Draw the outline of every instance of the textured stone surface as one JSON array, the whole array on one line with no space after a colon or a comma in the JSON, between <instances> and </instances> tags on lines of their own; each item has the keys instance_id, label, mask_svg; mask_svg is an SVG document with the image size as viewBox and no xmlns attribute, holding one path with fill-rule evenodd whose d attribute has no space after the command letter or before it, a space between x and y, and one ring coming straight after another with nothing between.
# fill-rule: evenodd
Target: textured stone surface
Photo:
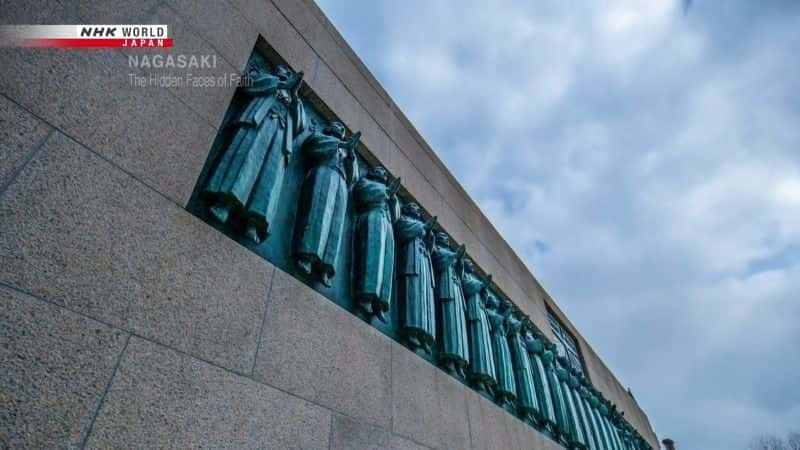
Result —
<instances>
[{"instance_id":1,"label":"textured stone surface","mask_svg":"<svg viewBox=\"0 0 800 450\"><path fill-rule=\"evenodd\" d=\"M330 430L331 413L325 409L175 351L134 337L130 343L98 416L87 444L88 448L270 448L327 449Z\"/></svg>"},{"instance_id":2,"label":"textured stone surface","mask_svg":"<svg viewBox=\"0 0 800 450\"><path fill-rule=\"evenodd\" d=\"M517 440L507 424L510 418L508 413L473 391L468 391L467 400L472 448L478 450L502 450L516 448Z\"/></svg>"},{"instance_id":3,"label":"textured stone surface","mask_svg":"<svg viewBox=\"0 0 800 450\"><path fill-rule=\"evenodd\" d=\"M55 17L63 18L65 20L76 17L72 12L64 8L61 2L56 2L49 0L4 0L2 4L2 14L0 14L0 24L51 24L56 21ZM64 23L78 23L76 22L61 22Z\"/></svg>"},{"instance_id":4,"label":"textured stone surface","mask_svg":"<svg viewBox=\"0 0 800 450\"><path fill-rule=\"evenodd\" d=\"M427 448L412 441L393 434L386 430L378 427L361 423L350 418L338 414L334 415L331 436L331 450L350 450L371 449L378 450L382 449L395 450L415 450Z\"/></svg>"},{"instance_id":5,"label":"textured stone surface","mask_svg":"<svg viewBox=\"0 0 800 450\"><path fill-rule=\"evenodd\" d=\"M550 439L530 426L511 415L506 415L506 426L511 437L513 448L521 450L531 449L544 450L563 450L563 447Z\"/></svg>"},{"instance_id":6,"label":"textured stone surface","mask_svg":"<svg viewBox=\"0 0 800 450\"><path fill-rule=\"evenodd\" d=\"M20 169L29 156L46 137L51 128L44 123L4 97L0 96L0 191L8 183L16 171Z\"/></svg>"},{"instance_id":7,"label":"textured stone surface","mask_svg":"<svg viewBox=\"0 0 800 450\"><path fill-rule=\"evenodd\" d=\"M78 446L82 441L123 348L127 334L87 318L0 285L0 413L0 448L61 448Z\"/></svg>"},{"instance_id":8,"label":"textured stone surface","mask_svg":"<svg viewBox=\"0 0 800 450\"><path fill-rule=\"evenodd\" d=\"M271 292L263 334L253 374L257 379L364 422L388 428L390 423L390 340L365 323L282 271L276 270Z\"/></svg>"},{"instance_id":9,"label":"textured stone surface","mask_svg":"<svg viewBox=\"0 0 800 450\"><path fill-rule=\"evenodd\" d=\"M125 53L130 57L145 55L152 58L157 55L164 58L170 56L174 58L178 55L195 56L199 63L207 62L215 67L172 68L158 67L140 67L140 70L148 75L168 75L191 81L182 85L168 88L175 96L204 118L212 127L219 127L236 88L235 84L209 86L205 85L193 85L213 78L215 84L221 77L229 81L231 74L241 74L242 68L235 68L208 42L192 29L189 24L172 9L161 5L144 23L153 24L168 24L170 36L174 38L173 47L160 51L155 50L144 53L138 49L126 49Z\"/></svg>"},{"instance_id":10,"label":"textured stone surface","mask_svg":"<svg viewBox=\"0 0 800 450\"><path fill-rule=\"evenodd\" d=\"M469 432L465 399L465 394L469 389L445 373L398 344L393 343L392 354L392 377L393 431L398 434L411 437L416 441L432 447L441 448L461 449L469 447Z\"/></svg>"},{"instance_id":11,"label":"textured stone surface","mask_svg":"<svg viewBox=\"0 0 800 450\"><path fill-rule=\"evenodd\" d=\"M148 89L131 86L130 73L143 73L130 68L127 56L116 51L72 52L5 48L0 50L4 64L0 66L0 90L23 106L88 147L103 155L165 195L182 205L188 201L212 143L216 131L208 122L164 89Z\"/></svg>"},{"instance_id":12,"label":"textured stone surface","mask_svg":"<svg viewBox=\"0 0 800 450\"><path fill-rule=\"evenodd\" d=\"M57 132L10 186L0 201L0 280L89 315L242 372L251 370L265 306L266 293L273 269L271 265L64 136Z\"/></svg>"},{"instance_id":13,"label":"textured stone surface","mask_svg":"<svg viewBox=\"0 0 800 450\"><path fill-rule=\"evenodd\" d=\"M258 34L255 27L241 15L238 10L225 1L166 0L166 3L176 12L189 22L194 31L202 36L217 49L226 60L234 67L243 69L256 41Z\"/></svg>"},{"instance_id":14,"label":"textured stone surface","mask_svg":"<svg viewBox=\"0 0 800 450\"><path fill-rule=\"evenodd\" d=\"M257 31L288 65L295 70L304 72L306 82L314 76L319 59L316 54L271 2L267 0L231 0L231 4L237 9L245 19L256 27Z\"/></svg>"}]
</instances>

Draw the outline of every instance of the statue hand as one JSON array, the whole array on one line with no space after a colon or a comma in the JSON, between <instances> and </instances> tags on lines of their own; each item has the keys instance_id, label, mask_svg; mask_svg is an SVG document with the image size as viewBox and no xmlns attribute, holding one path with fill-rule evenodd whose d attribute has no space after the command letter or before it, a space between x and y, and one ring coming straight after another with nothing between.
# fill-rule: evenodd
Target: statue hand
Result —
<instances>
[{"instance_id":1,"label":"statue hand","mask_svg":"<svg viewBox=\"0 0 800 450\"><path fill-rule=\"evenodd\" d=\"M437 216L433 216L425 222L424 227L426 231L428 231L432 230L435 225L437 221Z\"/></svg>"},{"instance_id":2,"label":"statue hand","mask_svg":"<svg viewBox=\"0 0 800 450\"><path fill-rule=\"evenodd\" d=\"M304 74L302 71L298 71L294 77L293 84L291 88L291 94L293 99L297 99L299 91Z\"/></svg>"},{"instance_id":3,"label":"statue hand","mask_svg":"<svg viewBox=\"0 0 800 450\"><path fill-rule=\"evenodd\" d=\"M360 141L361 133L360 131L352 135L350 139L348 141L346 145L350 151L354 151Z\"/></svg>"},{"instance_id":4,"label":"statue hand","mask_svg":"<svg viewBox=\"0 0 800 450\"><path fill-rule=\"evenodd\" d=\"M387 190L390 197L394 196L398 191L400 187L401 178L396 178L388 185Z\"/></svg>"}]
</instances>

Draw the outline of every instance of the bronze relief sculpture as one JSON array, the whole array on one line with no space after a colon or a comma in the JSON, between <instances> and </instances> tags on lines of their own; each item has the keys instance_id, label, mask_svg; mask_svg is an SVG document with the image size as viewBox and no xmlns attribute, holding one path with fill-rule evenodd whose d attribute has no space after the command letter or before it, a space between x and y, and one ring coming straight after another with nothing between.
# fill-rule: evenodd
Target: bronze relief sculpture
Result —
<instances>
[{"instance_id":1,"label":"bronze relief sculpture","mask_svg":"<svg viewBox=\"0 0 800 450\"><path fill-rule=\"evenodd\" d=\"M345 128L341 123L333 122L314 132L308 137L302 148L303 153L308 169L302 185L298 208L294 239L294 254L296 265L300 272L306 276L314 276L325 286L330 287L336 270L347 207L349 186L358 176L358 168L354 152L361 133L357 133L345 141Z\"/></svg>"},{"instance_id":2,"label":"bronze relief sculpture","mask_svg":"<svg viewBox=\"0 0 800 450\"><path fill-rule=\"evenodd\" d=\"M543 355L543 360L549 385L557 423L557 436L559 441L565 445L571 445L572 439L572 431L570 418L559 380L556 373L555 358L555 345L549 342L545 344L545 351Z\"/></svg>"},{"instance_id":3,"label":"bronze relief sculpture","mask_svg":"<svg viewBox=\"0 0 800 450\"><path fill-rule=\"evenodd\" d=\"M471 260L465 259L461 279L466 305L466 311L467 331L470 356L468 371L468 378L471 384L479 391L491 395L497 382L497 373L495 364L489 320L487 315L486 304L489 280L483 280L477 277L473 271L474 267Z\"/></svg>"},{"instance_id":4,"label":"bronze relief sculpture","mask_svg":"<svg viewBox=\"0 0 800 450\"><path fill-rule=\"evenodd\" d=\"M516 384L518 411L523 418L530 423L538 423L541 415L540 408L536 395L532 369L531 364L525 344L522 337L522 331L523 319L519 311L515 310L507 319L508 333L508 343Z\"/></svg>"},{"instance_id":5,"label":"bronze relief sculpture","mask_svg":"<svg viewBox=\"0 0 800 450\"><path fill-rule=\"evenodd\" d=\"M524 331L523 337L531 364L535 389L538 402L540 406L540 421L545 430L552 436L557 436L558 423L556 415L550 386L546 368L544 361L545 347L543 338L535 335L533 326L527 317L523 325Z\"/></svg>"},{"instance_id":6,"label":"bronze relief sculpture","mask_svg":"<svg viewBox=\"0 0 800 450\"><path fill-rule=\"evenodd\" d=\"M457 251L453 251L450 247L449 237L443 233L436 233L435 244L432 255L432 261L435 272L435 288L438 305L437 322L439 326L438 339L440 343L439 361L445 370L452 375L462 378L466 377L466 369L469 363L469 351L465 312L466 305L461 285L461 275L463 271L463 259L466 247L461 246Z\"/></svg>"},{"instance_id":7,"label":"bronze relief sculpture","mask_svg":"<svg viewBox=\"0 0 800 450\"><path fill-rule=\"evenodd\" d=\"M380 166L368 169L366 176L358 180L353 189L353 194L356 212L353 237L355 298L361 311L370 317L374 316L383 322L387 321L385 314L389 311L393 286L395 254L395 243L393 225L399 216L396 193L400 185L399 178L389 184L386 170Z\"/></svg>"},{"instance_id":8,"label":"bronze relief sculpture","mask_svg":"<svg viewBox=\"0 0 800 450\"><path fill-rule=\"evenodd\" d=\"M421 349L431 355L436 335L436 322L434 288L435 282L431 257L434 235L432 230L436 221L436 217L423 221L419 205L412 202L402 206L402 215L395 224L398 255L397 277L398 281L398 293L400 304L400 332L406 343L412 350Z\"/></svg>"},{"instance_id":9,"label":"bronze relief sculpture","mask_svg":"<svg viewBox=\"0 0 800 450\"><path fill-rule=\"evenodd\" d=\"M568 383L570 387L574 405L580 419L580 423L583 429L588 450L599 450L590 418L581 392L582 388L580 381L580 374L571 369Z\"/></svg>"},{"instance_id":10,"label":"bronze relief sculpture","mask_svg":"<svg viewBox=\"0 0 800 450\"><path fill-rule=\"evenodd\" d=\"M303 104L297 95L303 73L293 74L283 66L278 66L274 74L252 63L248 72L253 83L239 88L237 92L247 98L247 103L229 125L230 137L201 195L205 200L213 217L220 223L226 223L232 215L236 215L244 225L244 237L257 244L267 238L280 198L284 176L293 148L293 139L306 128L307 122Z\"/></svg>"},{"instance_id":11,"label":"bronze relief sculpture","mask_svg":"<svg viewBox=\"0 0 800 450\"><path fill-rule=\"evenodd\" d=\"M513 409L517 397L515 375L508 340L509 327L508 320L513 313L512 303L504 301L501 303L493 293L489 292L487 300L487 313L491 326L491 338L497 372L497 381L496 396L498 403L509 410Z\"/></svg>"},{"instance_id":12,"label":"bronze relief sculpture","mask_svg":"<svg viewBox=\"0 0 800 450\"><path fill-rule=\"evenodd\" d=\"M221 231L260 245L248 247L255 253L310 284L323 295L371 322L381 331L419 353L436 357L442 368L572 450L644 450L650 448L612 405L579 373L556 358L555 347L510 300L499 300L489 288L491 276L483 280L462 246L455 250L446 233L434 233L435 217L425 220L419 204L399 200L400 179L391 180L385 169L356 154L360 133L350 135L342 123L326 121L313 100L305 103L298 94L303 75L254 55L247 66L252 83L239 88L209 161L188 205L204 220L226 224ZM397 319L391 316L395 294Z\"/></svg>"},{"instance_id":13,"label":"bronze relief sculpture","mask_svg":"<svg viewBox=\"0 0 800 450\"><path fill-rule=\"evenodd\" d=\"M579 391L591 432L592 437L596 448L599 450L605 450L606 448L601 438L599 424L593 410L593 407L590 402L590 391L587 389L588 383L583 379Z\"/></svg>"},{"instance_id":14,"label":"bronze relief sculpture","mask_svg":"<svg viewBox=\"0 0 800 450\"><path fill-rule=\"evenodd\" d=\"M570 422L571 438L573 447L580 449L586 448L586 440L578 412L574 404L572 392L569 382L571 376L567 368L567 364L566 360L563 356L556 359L556 372L560 385L569 422Z\"/></svg>"}]
</instances>

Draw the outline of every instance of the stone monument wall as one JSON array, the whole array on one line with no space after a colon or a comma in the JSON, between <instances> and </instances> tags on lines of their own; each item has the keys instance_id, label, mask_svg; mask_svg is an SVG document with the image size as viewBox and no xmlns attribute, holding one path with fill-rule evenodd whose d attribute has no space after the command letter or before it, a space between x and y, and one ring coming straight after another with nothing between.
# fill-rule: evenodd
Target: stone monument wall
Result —
<instances>
[{"instance_id":1,"label":"stone monument wall","mask_svg":"<svg viewBox=\"0 0 800 450\"><path fill-rule=\"evenodd\" d=\"M0 441L12 447L205 446L281 448L563 448L539 432L188 211L190 202L236 87L205 89L188 87L146 88L131 86L130 72L145 77L158 72L151 67L131 67L131 51L62 51L1 48L0 53L0 269L0 349L3 371L0 381ZM659 447L646 415L589 346L312 1L232 0L228 2L152 1L114 2L11 2L5 23L167 23L175 43L172 54L214 55L217 67L198 70L198 74L221 76L242 71L254 50L305 73L303 90L322 113L362 132L360 152L366 162L385 166L392 176L402 178L404 194L415 199L487 274L491 272L496 289L531 317L537 329L552 339L546 312L549 308L576 337L592 384L625 414L625 418L654 449Z\"/></svg>"}]
</instances>

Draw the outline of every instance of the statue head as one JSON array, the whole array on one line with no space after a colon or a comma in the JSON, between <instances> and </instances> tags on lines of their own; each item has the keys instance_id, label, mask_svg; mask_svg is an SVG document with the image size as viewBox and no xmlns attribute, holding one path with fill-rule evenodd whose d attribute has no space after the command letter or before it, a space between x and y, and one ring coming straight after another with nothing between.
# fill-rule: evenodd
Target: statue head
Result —
<instances>
[{"instance_id":1,"label":"statue head","mask_svg":"<svg viewBox=\"0 0 800 450\"><path fill-rule=\"evenodd\" d=\"M370 167L367 172L366 177L369 179L386 183L388 177L388 173L384 168L380 166Z\"/></svg>"},{"instance_id":2,"label":"statue head","mask_svg":"<svg viewBox=\"0 0 800 450\"><path fill-rule=\"evenodd\" d=\"M247 65L245 69L245 74L249 76L254 76L258 75L258 73L262 71L262 69L259 65L252 61L247 64Z\"/></svg>"},{"instance_id":3,"label":"statue head","mask_svg":"<svg viewBox=\"0 0 800 450\"><path fill-rule=\"evenodd\" d=\"M343 140L345 136L345 127L339 122L330 122L324 127L323 132L325 134L336 137Z\"/></svg>"},{"instance_id":4,"label":"statue head","mask_svg":"<svg viewBox=\"0 0 800 450\"><path fill-rule=\"evenodd\" d=\"M275 69L274 73L280 80L285 81L291 78L292 74L292 72L286 67L282 65L278 65Z\"/></svg>"},{"instance_id":5,"label":"statue head","mask_svg":"<svg viewBox=\"0 0 800 450\"><path fill-rule=\"evenodd\" d=\"M470 273L474 272L474 267L475 269L474 263L469 258L465 258L464 263L464 268L466 272L470 272Z\"/></svg>"},{"instance_id":6,"label":"statue head","mask_svg":"<svg viewBox=\"0 0 800 450\"><path fill-rule=\"evenodd\" d=\"M421 218L421 210L419 205L415 202L411 202L403 205L402 208L402 214L417 218Z\"/></svg>"},{"instance_id":7,"label":"statue head","mask_svg":"<svg viewBox=\"0 0 800 450\"><path fill-rule=\"evenodd\" d=\"M446 233L442 232L437 232L435 238L436 244L441 246L444 247L449 247L450 243L450 241L449 237Z\"/></svg>"},{"instance_id":8,"label":"statue head","mask_svg":"<svg viewBox=\"0 0 800 450\"><path fill-rule=\"evenodd\" d=\"M486 306L488 310L489 309L493 310L499 307L500 303L498 299L495 295L491 290L487 290L486 302Z\"/></svg>"}]
</instances>

